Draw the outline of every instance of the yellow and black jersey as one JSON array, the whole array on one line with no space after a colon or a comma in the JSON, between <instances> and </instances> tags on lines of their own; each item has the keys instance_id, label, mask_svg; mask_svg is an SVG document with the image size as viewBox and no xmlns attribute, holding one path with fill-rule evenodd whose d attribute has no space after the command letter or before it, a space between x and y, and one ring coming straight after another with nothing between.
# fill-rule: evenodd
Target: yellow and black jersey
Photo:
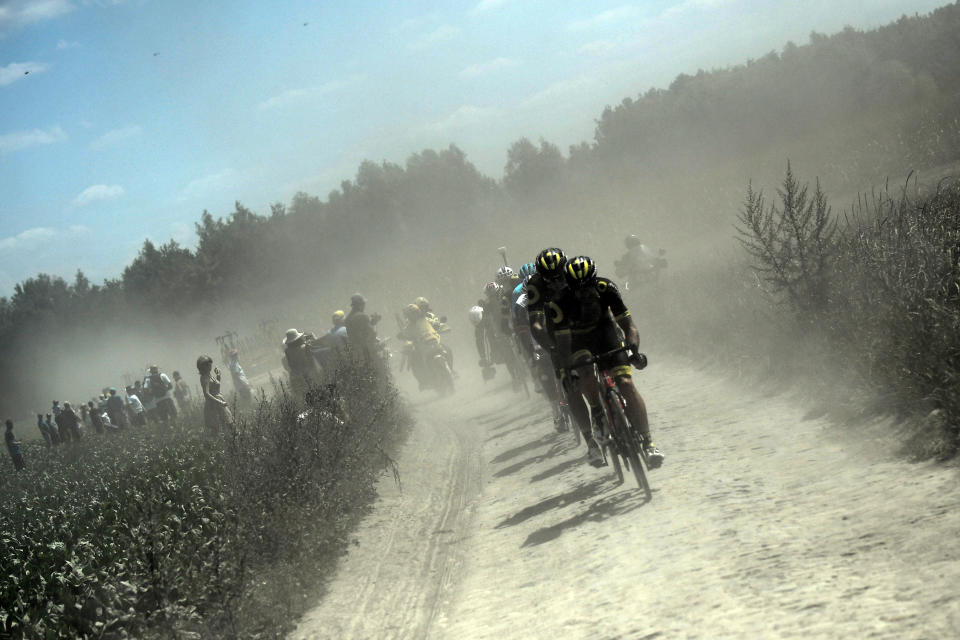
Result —
<instances>
[{"instance_id":1,"label":"yellow and black jersey","mask_svg":"<svg viewBox=\"0 0 960 640\"><path fill-rule=\"evenodd\" d=\"M548 323L553 327L554 332L559 334L568 333L579 334L590 333L611 320L608 311L612 314L614 320L618 321L630 315L615 284L608 279L600 277L593 284L575 289L568 287L547 302L544 309Z\"/></svg>"}]
</instances>

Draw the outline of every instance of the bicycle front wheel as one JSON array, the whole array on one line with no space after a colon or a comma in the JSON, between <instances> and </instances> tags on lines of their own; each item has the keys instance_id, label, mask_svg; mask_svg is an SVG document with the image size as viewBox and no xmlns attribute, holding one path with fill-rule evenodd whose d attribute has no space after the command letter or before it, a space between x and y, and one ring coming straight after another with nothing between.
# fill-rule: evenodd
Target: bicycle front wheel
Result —
<instances>
[{"instance_id":1,"label":"bicycle front wheel","mask_svg":"<svg viewBox=\"0 0 960 640\"><path fill-rule=\"evenodd\" d=\"M633 429L628 420L624 410L625 402L618 389L614 388L608 391L609 406L611 413L611 422L614 432L614 439L623 456L627 461L637 483L639 489L643 491L647 501L652 500L652 490L646 474L645 463L641 460L640 445L640 438L633 438Z\"/></svg>"}]
</instances>

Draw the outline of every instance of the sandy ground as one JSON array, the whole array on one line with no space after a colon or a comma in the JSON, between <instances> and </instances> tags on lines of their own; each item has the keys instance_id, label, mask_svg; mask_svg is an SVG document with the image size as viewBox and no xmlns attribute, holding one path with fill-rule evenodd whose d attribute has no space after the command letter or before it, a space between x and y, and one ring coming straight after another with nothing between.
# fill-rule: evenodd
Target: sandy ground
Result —
<instances>
[{"instance_id":1,"label":"sandy ground","mask_svg":"<svg viewBox=\"0 0 960 640\"><path fill-rule=\"evenodd\" d=\"M609 470L588 467L569 434L555 434L542 399L525 400L502 388L461 389L455 398L415 404L419 425L401 456L402 491L384 479L378 506L358 530L357 544L345 559L324 600L305 616L291 638L755 638L960 638L960 489L956 467L907 463L893 456L893 440L884 424L847 430L821 419L808 419L804 407L785 396L768 397L678 363L655 364L637 377L650 409L655 439L668 458L664 467L651 474L655 498L645 505L631 478L617 487Z\"/></svg>"}]
</instances>

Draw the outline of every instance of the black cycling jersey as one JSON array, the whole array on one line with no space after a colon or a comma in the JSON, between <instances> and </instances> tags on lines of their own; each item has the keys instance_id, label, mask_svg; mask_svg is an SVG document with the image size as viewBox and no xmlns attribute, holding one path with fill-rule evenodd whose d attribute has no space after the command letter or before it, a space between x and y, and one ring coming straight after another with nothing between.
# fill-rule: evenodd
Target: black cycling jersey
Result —
<instances>
[{"instance_id":1,"label":"black cycling jersey","mask_svg":"<svg viewBox=\"0 0 960 640\"><path fill-rule=\"evenodd\" d=\"M615 284L606 278L597 278L594 283L577 289L567 288L549 301L546 306L546 313L548 321L553 327L556 333L568 333L581 334L590 333L611 321L608 311L613 314L613 320L618 321L630 315Z\"/></svg>"}]
</instances>

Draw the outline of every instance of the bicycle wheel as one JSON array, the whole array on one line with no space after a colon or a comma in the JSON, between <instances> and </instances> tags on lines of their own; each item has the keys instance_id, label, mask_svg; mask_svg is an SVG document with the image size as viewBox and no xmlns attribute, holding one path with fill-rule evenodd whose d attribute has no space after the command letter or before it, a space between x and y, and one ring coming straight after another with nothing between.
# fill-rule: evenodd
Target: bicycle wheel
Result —
<instances>
[{"instance_id":1,"label":"bicycle wheel","mask_svg":"<svg viewBox=\"0 0 960 640\"><path fill-rule=\"evenodd\" d=\"M652 489L647 478L645 470L645 462L640 461L642 454L639 447L640 439L632 437L634 431L627 418L624 409L625 402L619 391L615 387L608 391L607 398L611 413L611 423L613 427L614 437L623 456L627 461L640 489L644 492L647 501L652 500Z\"/></svg>"}]
</instances>

